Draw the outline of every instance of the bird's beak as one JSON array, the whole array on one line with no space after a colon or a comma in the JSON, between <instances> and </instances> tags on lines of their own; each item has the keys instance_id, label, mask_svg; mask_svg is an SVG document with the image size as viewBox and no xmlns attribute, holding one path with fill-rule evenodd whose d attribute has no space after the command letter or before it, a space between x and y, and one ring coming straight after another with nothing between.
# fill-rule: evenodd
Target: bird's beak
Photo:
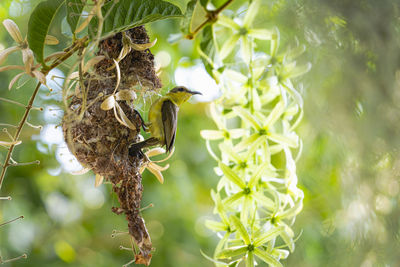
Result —
<instances>
[{"instance_id":1,"label":"bird's beak","mask_svg":"<svg viewBox=\"0 0 400 267\"><path fill-rule=\"evenodd\" d=\"M188 91L193 95L202 95L202 93L197 91Z\"/></svg>"}]
</instances>

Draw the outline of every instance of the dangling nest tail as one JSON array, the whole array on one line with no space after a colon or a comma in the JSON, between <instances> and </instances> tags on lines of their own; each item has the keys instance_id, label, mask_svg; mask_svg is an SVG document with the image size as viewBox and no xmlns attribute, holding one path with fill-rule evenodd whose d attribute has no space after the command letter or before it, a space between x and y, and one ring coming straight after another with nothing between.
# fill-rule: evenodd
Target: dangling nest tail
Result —
<instances>
[{"instance_id":1,"label":"dangling nest tail","mask_svg":"<svg viewBox=\"0 0 400 267\"><path fill-rule=\"evenodd\" d=\"M70 150L82 165L93 170L95 174L100 175L112 183L113 190L118 196L120 207L113 207L112 211L117 214L125 213L128 224L129 232L141 252L135 258L135 263L149 265L151 258L152 243L140 213L140 205L143 189L141 182L142 178L139 170L143 163L143 158L129 156L128 148L131 143L137 142L140 129L141 121L132 104L127 101L118 101L120 108L134 127L128 128L117 120L113 109L105 110L100 107L102 103L109 95L124 90L132 90L133 86L140 85L141 90L158 91L161 85L154 68L154 57L148 48L142 51L132 50L118 63L121 75L120 83L116 92L114 91L117 83L115 63L113 59L118 59L122 46L122 34L120 33L100 42L98 55L106 57L94 66L95 70L93 74L84 73L83 83L85 88L71 97L63 119L63 128L64 136ZM135 44L144 44L149 43L149 38L144 27L140 26L124 32Z\"/></svg>"}]
</instances>

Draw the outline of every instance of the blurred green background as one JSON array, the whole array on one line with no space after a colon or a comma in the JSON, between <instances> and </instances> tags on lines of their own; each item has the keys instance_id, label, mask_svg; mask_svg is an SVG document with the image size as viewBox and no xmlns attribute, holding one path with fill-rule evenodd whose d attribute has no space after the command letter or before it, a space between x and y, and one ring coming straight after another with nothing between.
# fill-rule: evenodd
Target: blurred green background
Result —
<instances>
[{"instance_id":1,"label":"blurred green background","mask_svg":"<svg viewBox=\"0 0 400 267\"><path fill-rule=\"evenodd\" d=\"M255 21L255 27L278 27L281 33L282 47L294 46L297 41L307 46L307 52L299 60L313 63L313 69L302 78L305 107L305 118L297 131L304 142L303 154L297 165L300 186L305 192L304 209L298 216L294 226L296 233L301 235L296 244L296 251L283 263L288 266L400 266L400 210L399 206L400 174L400 3L396 0L263 0L263 7ZM0 255L5 259L27 253L29 257L4 266L120 266L132 259L130 252L120 250L119 245L130 246L127 236L110 237L112 230L127 230L125 218L111 213L111 207L119 205L108 184L94 189L94 174L74 176L68 172L77 168L68 154L60 136L58 125L62 117L59 100L62 95L56 90L50 94L44 87L34 103L45 108L43 112L33 111L28 119L30 123L44 125L43 131L26 126L21 136L24 143L15 149L14 158L21 162L40 160L41 165L9 168L0 196L12 195L13 201L0 201L0 223L24 214L24 219L0 228ZM215 163L208 154L198 131L215 127L206 113L207 102L194 102L181 107L175 154L169 161L171 166L164 174L165 182L162 186L147 170L143 175L144 191L143 206L153 203L155 207L142 211L155 247L152 266L213 266L200 255L200 249L211 255L218 238L203 226L204 220L213 216L210 190L216 186L217 178L213 171ZM152 50L161 66L161 76L166 91L182 78L182 73L188 74L189 82L195 83L204 74L193 41L182 41L170 45L167 40L170 35L179 32L179 21L168 20L151 24L148 28L151 38L159 40ZM29 14L38 1L0 0L0 21L11 17L19 26L22 33L26 33ZM7 91L8 84L15 72L0 72L0 96L26 103L33 89L33 81L22 80L19 84L20 88ZM0 123L17 124L24 110L14 105L0 101ZM12 39L0 25L0 50L13 45ZM62 43L53 49L62 49L68 41L60 27L53 27L52 32ZM6 65L21 64L20 53L10 55ZM172 1L184 8L186 0ZM6 151L1 149L0 160L4 161ZM60 68L60 73L68 71L68 64ZM5 141L6 135L1 131L0 139ZM54 25L62 25L59 18Z\"/></svg>"}]
</instances>

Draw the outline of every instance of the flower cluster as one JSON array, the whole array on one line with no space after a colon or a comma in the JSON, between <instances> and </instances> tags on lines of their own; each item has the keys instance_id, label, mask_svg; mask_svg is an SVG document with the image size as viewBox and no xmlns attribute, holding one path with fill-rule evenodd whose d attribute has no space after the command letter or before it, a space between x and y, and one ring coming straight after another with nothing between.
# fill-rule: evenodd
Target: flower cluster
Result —
<instances>
[{"instance_id":1,"label":"flower cluster","mask_svg":"<svg viewBox=\"0 0 400 267\"><path fill-rule=\"evenodd\" d=\"M211 192L215 205L214 213L218 214L219 219L207 221L207 226L218 234L221 239L216 248L213 259L217 266L234 266L243 260L247 266L254 266L258 260L273 266L281 266L280 259L285 259L294 248L295 234L291 228L296 216L302 210L303 193L297 186L296 161L301 151L301 142L294 130L301 120L303 112L302 97L295 88L292 79L309 71L310 63L298 67L293 59L304 51L304 47L298 46L283 53L278 53L280 39L278 30L252 29L251 25L260 7L260 0L251 2L241 24L238 18L234 20L221 14L212 31L227 31L232 33L222 45L213 40L217 52L210 62L222 92L222 96L210 106L210 113L217 126L218 130L204 130L200 133L206 141L209 152L218 163L216 173L221 177L216 190ZM268 41L269 53L265 52L262 45ZM259 43L256 39L264 41ZM218 147L219 153L215 152Z\"/></svg>"}]
</instances>

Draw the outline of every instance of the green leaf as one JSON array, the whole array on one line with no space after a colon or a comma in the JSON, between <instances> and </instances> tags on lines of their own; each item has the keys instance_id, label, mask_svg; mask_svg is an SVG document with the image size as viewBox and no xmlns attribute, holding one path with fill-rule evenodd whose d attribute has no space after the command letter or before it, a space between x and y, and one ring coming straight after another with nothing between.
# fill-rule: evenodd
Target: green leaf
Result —
<instances>
[{"instance_id":1,"label":"green leaf","mask_svg":"<svg viewBox=\"0 0 400 267\"><path fill-rule=\"evenodd\" d=\"M50 25L54 18L61 5L64 4L65 0L49 0L39 3L33 11L29 19L28 26L28 33L27 37L30 49L33 51L36 59L39 63L44 63L44 45L46 36L49 30Z\"/></svg>"},{"instance_id":2,"label":"green leaf","mask_svg":"<svg viewBox=\"0 0 400 267\"><path fill-rule=\"evenodd\" d=\"M210 0L200 0L200 4L205 8L206 8L209 1Z\"/></svg>"},{"instance_id":3,"label":"green leaf","mask_svg":"<svg viewBox=\"0 0 400 267\"><path fill-rule=\"evenodd\" d=\"M109 36L122 31L148 23L169 18L175 18L184 16L178 6L165 1L159 0L133 1L131 0L119 0L118 2L110 1L102 7L102 13L104 17L104 22L101 36L103 39ZM92 38L97 35L98 22L97 18L93 18L89 26L89 32Z\"/></svg>"},{"instance_id":4,"label":"green leaf","mask_svg":"<svg viewBox=\"0 0 400 267\"><path fill-rule=\"evenodd\" d=\"M226 165L225 164L221 162L219 165L220 169L222 170L224 174L227 178L238 186L243 189L244 187L245 189L246 185L243 180Z\"/></svg>"},{"instance_id":5,"label":"green leaf","mask_svg":"<svg viewBox=\"0 0 400 267\"><path fill-rule=\"evenodd\" d=\"M237 231L242 239L246 245L249 245L250 243L250 238L248 233L246 229L240 220L236 216L232 215L230 217L230 221L231 223Z\"/></svg>"},{"instance_id":6,"label":"green leaf","mask_svg":"<svg viewBox=\"0 0 400 267\"><path fill-rule=\"evenodd\" d=\"M78 0L66 0L67 15L66 19L70 27L72 33L74 33L76 29L83 10L86 4L86 1Z\"/></svg>"},{"instance_id":7,"label":"green leaf","mask_svg":"<svg viewBox=\"0 0 400 267\"><path fill-rule=\"evenodd\" d=\"M194 32L197 28L208 20L207 14L208 16L208 14L204 7L198 2L197 3L194 9L190 24L190 32Z\"/></svg>"},{"instance_id":8,"label":"green leaf","mask_svg":"<svg viewBox=\"0 0 400 267\"><path fill-rule=\"evenodd\" d=\"M190 29L191 22L193 14L193 12L198 1L196 0L192 0L187 3L186 13L185 11L184 17L181 22L180 30L181 28L181 30L185 35L190 34L191 30Z\"/></svg>"},{"instance_id":9,"label":"green leaf","mask_svg":"<svg viewBox=\"0 0 400 267\"><path fill-rule=\"evenodd\" d=\"M203 30L202 39L199 47L201 50L207 57L201 57L202 60L206 70L213 78L214 61L216 53L216 49L214 36L213 25L207 25Z\"/></svg>"},{"instance_id":10,"label":"green leaf","mask_svg":"<svg viewBox=\"0 0 400 267\"><path fill-rule=\"evenodd\" d=\"M219 253L217 254L217 258L224 259L233 257L245 254L247 251L248 250L247 245L243 245L245 246L241 246L230 248L228 248L223 250Z\"/></svg>"},{"instance_id":11,"label":"green leaf","mask_svg":"<svg viewBox=\"0 0 400 267\"><path fill-rule=\"evenodd\" d=\"M280 227L282 226L274 228L273 228L268 231L261 234L254 240L254 246L257 247L263 245L267 242L273 239L284 232L284 227Z\"/></svg>"},{"instance_id":12,"label":"green leaf","mask_svg":"<svg viewBox=\"0 0 400 267\"><path fill-rule=\"evenodd\" d=\"M283 267L283 265L277 260L269 254L269 253L262 250L258 248L257 247L254 251L254 254L263 261L271 266L278 267Z\"/></svg>"}]
</instances>

